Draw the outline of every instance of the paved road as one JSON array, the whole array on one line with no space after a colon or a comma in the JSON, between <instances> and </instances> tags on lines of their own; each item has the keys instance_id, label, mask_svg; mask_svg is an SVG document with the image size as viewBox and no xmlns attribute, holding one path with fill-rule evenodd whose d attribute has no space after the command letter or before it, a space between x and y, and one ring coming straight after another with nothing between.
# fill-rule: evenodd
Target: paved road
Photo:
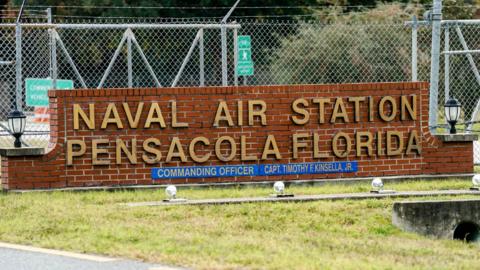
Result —
<instances>
[{"instance_id":1,"label":"paved road","mask_svg":"<svg viewBox=\"0 0 480 270\"><path fill-rule=\"evenodd\" d=\"M6 248L0 247L0 269L5 270L175 270L180 268L177 268L164 266L119 259L101 261L99 260L92 260L68 257L59 255Z\"/></svg>"}]
</instances>

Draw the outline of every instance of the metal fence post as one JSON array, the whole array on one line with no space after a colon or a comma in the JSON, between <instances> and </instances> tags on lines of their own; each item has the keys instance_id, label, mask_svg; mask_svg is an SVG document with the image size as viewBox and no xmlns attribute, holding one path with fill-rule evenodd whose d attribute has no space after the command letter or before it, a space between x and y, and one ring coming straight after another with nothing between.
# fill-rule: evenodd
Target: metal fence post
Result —
<instances>
[{"instance_id":1,"label":"metal fence post","mask_svg":"<svg viewBox=\"0 0 480 270\"><path fill-rule=\"evenodd\" d=\"M448 53L444 54L444 82L445 86L444 90L445 94L445 101L446 101L450 98L449 77L450 72L449 69L450 65L449 64L449 59L450 55ZM447 52L449 51L449 26L447 25L445 26L444 37L444 51Z\"/></svg>"},{"instance_id":2,"label":"metal fence post","mask_svg":"<svg viewBox=\"0 0 480 270\"><path fill-rule=\"evenodd\" d=\"M128 35L127 38L127 59L128 77L128 88L132 88L133 86L133 77L132 50L132 46L131 35Z\"/></svg>"},{"instance_id":3,"label":"metal fence post","mask_svg":"<svg viewBox=\"0 0 480 270\"><path fill-rule=\"evenodd\" d=\"M227 61L227 43L226 28L222 22L221 33L221 54L222 74L222 85L224 86L228 86L228 80Z\"/></svg>"},{"instance_id":4,"label":"metal fence post","mask_svg":"<svg viewBox=\"0 0 480 270\"><path fill-rule=\"evenodd\" d=\"M200 74L200 86L205 86L205 78L204 59L204 29L202 28L198 31L200 32L199 45L199 54Z\"/></svg>"},{"instance_id":5,"label":"metal fence post","mask_svg":"<svg viewBox=\"0 0 480 270\"><path fill-rule=\"evenodd\" d=\"M441 27L442 11L442 0L434 0L432 15L432 37L431 60L430 85L429 102L429 125L431 133L436 133L437 125L438 98L439 72L440 50Z\"/></svg>"},{"instance_id":6,"label":"metal fence post","mask_svg":"<svg viewBox=\"0 0 480 270\"><path fill-rule=\"evenodd\" d=\"M415 82L419 79L417 77L418 72L417 65L417 54L418 50L417 41L417 35L418 23L417 18L414 14L413 18L412 31L412 50L411 54L412 58L412 67L411 65L412 73L412 81Z\"/></svg>"},{"instance_id":7,"label":"metal fence post","mask_svg":"<svg viewBox=\"0 0 480 270\"><path fill-rule=\"evenodd\" d=\"M52 80L52 88L55 89L57 88L57 76L58 78L57 69L57 53L56 38L52 29L49 28L48 31L50 42L50 76ZM51 8L47 8L47 20L49 24L53 23L52 16Z\"/></svg>"},{"instance_id":8,"label":"metal fence post","mask_svg":"<svg viewBox=\"0 0 480 270\"><path fill-rule=\"evenodd\" d=\"M49 49L50 47L49 56L49 77L52 78L52 53L51 55L52 37L51 30L50 28L46 31L48 32L49 40ZM52 19L51 8L47 8L46 10L47 16L47 23L50 24L52 23Z\"/></svg>"},{"instance_id":9,"label":"metal fence post","mask_svg":"<svg viewBox=\"0 0 480 270\"><path fill-rule=\"evenodd\" d=\"M17 21L15 29L16 59L15 63L16 77L16 85L15 102L15 106L17 110L21 110L22 106L21 99L22 101L22 89L23 87L22 80L23 82L22 73L22 31L20 22Z\"/></svg>"},{"instance_id":10,"label":"metal fence post","mask_svg":"<svg viewBox=\"0 0 480 270\"><path fill-rule=\"evenodd\" d=\"M237 69L238 63L238 30L236 29L233 30L234 46L234 85L237 86L238 86L238 73Z\"/></svg>"}]
</instances>

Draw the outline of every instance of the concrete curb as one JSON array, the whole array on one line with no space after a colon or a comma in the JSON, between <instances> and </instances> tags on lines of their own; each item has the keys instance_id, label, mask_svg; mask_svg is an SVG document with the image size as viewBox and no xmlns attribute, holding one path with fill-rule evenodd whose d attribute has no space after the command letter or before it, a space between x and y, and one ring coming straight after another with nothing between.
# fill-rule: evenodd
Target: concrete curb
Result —
<instances>
[{"instance_id":1,"label":"concrete curb","mask_svg":"<svg viewBox=\"0 0 480 270\"><path fill-rule=\"evenodd\" d=\"M178 202L170 202L158 201L150 202L128 203L124 203L120 205L131 207L150 206L192 205L219 205L230 204L253 203L284 202L307 202L325 200L355 200L370 199L393 198L423 197L432 196L446 196L475 195L480 195L480 191L466 190L447 190L443 191L412 191L389 193L357 193L337 194L315 195L304 195L292 197L262 197L240 198L213 199L189 200Z\"/></svg>"}]
</instances>

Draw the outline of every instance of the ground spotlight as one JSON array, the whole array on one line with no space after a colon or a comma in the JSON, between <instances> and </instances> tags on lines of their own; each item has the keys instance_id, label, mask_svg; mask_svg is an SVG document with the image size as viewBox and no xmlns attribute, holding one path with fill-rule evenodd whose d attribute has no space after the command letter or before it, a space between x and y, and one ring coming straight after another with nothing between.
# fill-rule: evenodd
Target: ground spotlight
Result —
<instances>
[{"instance_id":1,"label":"ground spotlight","mask_svg":"<svg viewBox=\"0 0 480 270\"><path fill-rule=\"evenodd\" d=\"M371 183L372 189L371 191L374 192L381 192L379 191L383 190L383 182L381 178L377 177L373 178L373 179Z\"/></svg>"},{"instance_id":2,"label":"ground spotlight","mask_svg":"<svg viewBox=\"0 0 480 270\"><path fill-rule=\"evenodd\" d=\"M475 174L472 178L472 182L473 186L469 189L472 190L478 190L476 191L480 190L480 174Z\"/></svg>"},{"instance_id":3,"label":"ground spotlight","mask_svg":"<svg viewBox=\"0 0 480 270\"><path fill-rule=\"evenodd\" d=\"M286 194L285 191L285 184L281 181L276 181L273 186L273 187L275 194L270 195L273 197L294 197L294 194Z\"/></svg>"},{"instance_id":4,"label":"ground spotlight","mask_svg":"<svg viewBox=\"0 0 480 270\"><path fill-rule=\"evenodd\" d=\"M370 192L373 193L383 193L381 194L390 193L395 193L395 191L393 190L384 190L384 184L381 178L380 177L376 177L372 179L371 186L372 188Z\"/></svg>"},{"instance_id":5,"label":"ground spotlight","mask_svg":"<svg viewBox=\"0 0 480 270\"><path fill-rule=\"evenodd\" d=\"M284 194L285 188L285 186L283 182L279 181L278 181L276 182L275 182L273 187L276 194Z\"/></svg>"},{"instance_id":6,"label":"ground spotlight","mask_svg":"<svg viewBox=\"0 0 480 270\"><path fill-rule=\"evenodd\" d=\"M165 193L167 197L168 198L163 200L163 201L168 202L182 202L186 201L186 199L180 198L176 198L177 193L177 189L176 186L172 185L168 185L165 189Z\"/></svg>"}]
</instances>

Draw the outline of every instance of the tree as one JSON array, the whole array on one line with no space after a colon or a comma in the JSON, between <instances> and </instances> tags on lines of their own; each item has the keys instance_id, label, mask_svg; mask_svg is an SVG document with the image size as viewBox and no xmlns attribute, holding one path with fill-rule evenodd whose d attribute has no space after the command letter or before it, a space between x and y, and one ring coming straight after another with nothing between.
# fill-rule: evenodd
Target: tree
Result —
<instances>
[{"instance_id":1,"label":"tree","mask_svg":"<svg viewBox=\"0 0 480 270\"><path fill-rule=\"evenodd\" d=\"M373 81L397 81L408 80L410 75L410 31L402 25L404 21L410 19L411 13L399 5L382 5L365 13L354 13L344 16L340 16L335 19L335 23L324 24L306 23L299 25L298 35L286 37L281 43L281 47L273 54L271 62L271 73L278 79L278 83L285 84L316 83L332 83ZM375 20L383 23L377 24L370 22Z\"/></svg>"}]
</instances>

